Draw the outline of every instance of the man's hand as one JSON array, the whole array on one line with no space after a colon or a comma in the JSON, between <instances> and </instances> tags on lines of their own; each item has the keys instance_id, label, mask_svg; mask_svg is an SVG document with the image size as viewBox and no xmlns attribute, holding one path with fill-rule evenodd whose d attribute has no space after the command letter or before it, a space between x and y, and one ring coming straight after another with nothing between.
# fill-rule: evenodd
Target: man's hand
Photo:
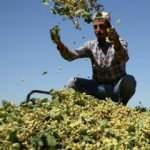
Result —
<instances>
[{"instance_id":1,"label":"man's hand","mask_svg":"<svg viewBox=\"0 0 150 150\"><path fill-rule=\"evenodd\" d=\"M107 31L107 36L109 40L114 46L115 50L118 51L122 50L123 48L120 42L118 33L116 31L114 28L108 28Z\"/></svg>"},{"instance_id":2,"label":"man's hand","mask_svg":"<svg viewBox=\"0 0 150 150\"><path fill-rule=\"evenodd\" d=\"M60 39L59 32L59 27L58 26L54 26L51 30L50 28L50 35L53 42L58 45L61 41Z\"/></svg>"},{"instance_id":3,"label":"man's hand","mask_svg":"<svg viewBox=\"0 0 150 150\"><path fill-rule=\"evenodd\" d=\"M119 36L114 28L107 28L107 36L111 43L112 42L114 44L116 44L119 40Z\"/></svg>"}]
</instances>

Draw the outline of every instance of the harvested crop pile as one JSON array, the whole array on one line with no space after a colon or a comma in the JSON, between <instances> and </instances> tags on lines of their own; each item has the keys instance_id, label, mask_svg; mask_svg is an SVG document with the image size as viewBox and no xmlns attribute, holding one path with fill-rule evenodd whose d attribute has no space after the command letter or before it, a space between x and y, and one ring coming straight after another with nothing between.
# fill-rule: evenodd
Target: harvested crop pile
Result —
<instances>
[{"instance_id":1,"label":"harvested crop pile","mask_svg":"<svg viewBox=\"0 0 150 150\"><path fill-rule=\"evenodd\" d=\"M29 150L53 150L57 149L62 150L122 150L130 149L135 150L150 150L150 111L141 112L134 109L111 102L108 98L107 101L101 101L85 94L81 94L72 90L61 90L59 91L51 91L51 100L45 99L39 100L35 100L34 103L30 102L20 104L19 106L13 105L8 102L3 102L3 104L0 108L0 149L5 150L21 150L25 149Z\"/></svg>"}]
</instances>

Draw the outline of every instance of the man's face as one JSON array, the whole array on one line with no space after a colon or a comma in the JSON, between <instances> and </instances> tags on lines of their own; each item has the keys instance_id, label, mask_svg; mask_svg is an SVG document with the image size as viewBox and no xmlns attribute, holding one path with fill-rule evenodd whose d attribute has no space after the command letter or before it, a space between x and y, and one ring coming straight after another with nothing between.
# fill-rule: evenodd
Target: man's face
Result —
<instances>
[{"instance_id":1,"label":"man's face","mask_svg":"<svg viewBox=\"0 0 150 150\"><path fill-rule=\"evenodd\" d=\"M107 35L107 31L108 25L104 19L97 19L93 21L93 26L95 34L98 40L104 40L105 39Z\"/></svg>"}]
</instances>

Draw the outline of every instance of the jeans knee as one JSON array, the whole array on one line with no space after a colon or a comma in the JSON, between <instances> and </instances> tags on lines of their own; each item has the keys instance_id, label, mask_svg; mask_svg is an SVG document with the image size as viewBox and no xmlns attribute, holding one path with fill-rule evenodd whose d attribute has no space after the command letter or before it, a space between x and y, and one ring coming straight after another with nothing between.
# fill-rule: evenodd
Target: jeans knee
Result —
<instances>
[{"instance_id":1,"label":"jeans knee","mask_svg":"<svg viewBox=\"0 0 150 150\"><path fill-rule=\"evenodd\" d=\"M129 75L127 75L124 80L125 83L126 81L125 85L126 83L126 88L128 88L132 91L134 92L136 88L136 81L134 77L135 76Z\"/></svg>"},{"instance_id":2,"label":"jeans knee","mask_svg":"<svg viewBox=\"0 0 150 150\"><path fill-rule=\"evenodd\" d=\"M128 97L129 96L130 97L135 93L136 89L136 81L134 77L135 76L130 75L126 75L122 80L120 87L121 86L120 88L122 89L120 89L122 92L123 93Z\"/></svg>"},{"instance_id":3,"label":"jeans knee","mask_svg":"<svg viewBox=\"0 0 150 150\"><path fill-rule=\"evenodd\" d=\"M67 85L65 86L68 88L75 88L77 79L76 77L71 77L73 78L70 78Z\"/></svg>"}]
</instances>

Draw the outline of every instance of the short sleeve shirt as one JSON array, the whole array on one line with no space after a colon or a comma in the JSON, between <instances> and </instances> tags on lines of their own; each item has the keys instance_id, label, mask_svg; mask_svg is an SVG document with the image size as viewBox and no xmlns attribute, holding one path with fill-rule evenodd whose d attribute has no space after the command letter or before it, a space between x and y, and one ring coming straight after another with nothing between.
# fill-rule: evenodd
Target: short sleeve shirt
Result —
<instances>
[{"instance_id":1,"label":"short sleeve shirt","mask_svg":"<svg viewBox=\"0 0 150 150\"><path fill-rule=\"evenodd\" d=\"M101 83L110 83L118 79L124 75L126 74L126 62L129 58L128 55L127 42L121 39L120 40L120 41L124 49L122 50L126 51L127 55L125 56L126 58L120 63L119 64L116 60L115 62L115 54L116 52L113 45L110 43L107 44L109 45L108 48L107 52L105 55L100 45L97 40L90 41L86 42L83 46L75 50L76 54L77 52L78 58L90 57L89 58L91 59L93 75L93 79Z\"/></svg>"}]
</instances>

